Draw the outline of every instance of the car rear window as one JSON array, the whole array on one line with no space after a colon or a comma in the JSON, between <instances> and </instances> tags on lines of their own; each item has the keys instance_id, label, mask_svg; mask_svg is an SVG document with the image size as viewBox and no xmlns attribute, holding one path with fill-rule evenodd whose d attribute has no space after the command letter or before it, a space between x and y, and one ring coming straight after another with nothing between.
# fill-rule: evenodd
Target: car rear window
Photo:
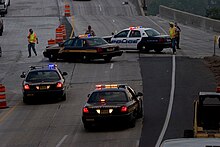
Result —
<instances>
[{"instance_id":1,"label":"car rear window","mask_svg":"<svg viewBox=\"0 0 220 147\"><path fill-rule=\"evenodd\" d=\"M147 29L149 30L145 30L145 33L150 37L159 36L161 34L159 32L153 29Z\"/></svg>"},{"instance_id":2,"label":"car rear window","mask_svg":"<svg viewBox=\"0 0 220 147\"><path fill-rule=\"evenodd\" d=\"M102 100L100 99L105 99L106 102L127 102L128 100L126 95L125 92L121 91L104 91L100 92L96 92L92 93L88 101L88 103L94 103L99 102Z\"/></svg>"},{"instance_id":3,"label":"car rear window","mask_svg":"<svg viewBox=\"0 0 220 147\"><path fill-rule=\"evenodd\" d=\"M108 43L103 39L101 38L89 38L88 40L87 38L87 42L89 46L96 46L106 44Z\"/></svg>"},{"instance_id":4,"label":"car rear window","mask_svg":"<svg viewBox=\"0 0 220 147\"><path fill-rule=\"evenodd\" d=\"M32 82L37 81L35 82L44 81L44 82L51 81L57 81L61 79L58 73L56 72L58 71L49 70L51 71L37 71L29 72L29 74L27 76L26 81L28 82Z\"/></svg>"}]
</instances>

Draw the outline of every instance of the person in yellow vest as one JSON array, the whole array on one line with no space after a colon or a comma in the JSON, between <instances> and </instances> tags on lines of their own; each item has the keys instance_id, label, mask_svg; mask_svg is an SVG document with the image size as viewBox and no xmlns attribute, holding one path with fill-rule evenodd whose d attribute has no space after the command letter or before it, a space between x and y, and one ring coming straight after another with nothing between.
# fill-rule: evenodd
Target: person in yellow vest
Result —
<instances>
[{"instance_id":1,"label":"person in yellow vest","mask_svg":"<svg viewBox=\"0 0 220 147\"><path fill-rule=\"evenodd\" d=\"M172 42L171 47L172 45L173 54L176 54L176 47L175 49L176 43L176 28L173 22L171 22L169 23L170 27L169 29L169 33L171 40L171 44Z\"/></svg>"},{"instance_id":2,"label":"person in yellow vest","mask_svg":"<svg viewBox=\"0 0 220 147\"><path fill-rule=\"evenodd\" d=\"M38 45L38 39L36 33L32 31L34 30L30 29L29 28L29 33L27 37L28 39L28 50L29 54L28 58L32 57L31 56L31 48L37 57L37 53L35 47L36 42Z\"/></svg>"}]
</instances>

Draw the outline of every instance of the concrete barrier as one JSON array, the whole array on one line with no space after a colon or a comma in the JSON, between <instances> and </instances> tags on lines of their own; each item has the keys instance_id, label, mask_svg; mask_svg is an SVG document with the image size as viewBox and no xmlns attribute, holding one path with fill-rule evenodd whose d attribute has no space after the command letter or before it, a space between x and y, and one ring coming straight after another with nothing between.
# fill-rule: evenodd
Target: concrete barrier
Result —
<instances>
[{"instance_id":1,"label":"concrete barrier","mask_svg":"<svg viewBox=\"0 0 220 147\"><path fill-rule=\"evenodd\" d=\"M175 21L182 24L187 25L194 27L200 28L205 30L209 30L217 32L220 32L220 20L211 19L206 17L204 17L197 15L182 11L174 9L161 5L159 7L159 16L166 19L173 21Z\"/></svg>"}]
</instances>

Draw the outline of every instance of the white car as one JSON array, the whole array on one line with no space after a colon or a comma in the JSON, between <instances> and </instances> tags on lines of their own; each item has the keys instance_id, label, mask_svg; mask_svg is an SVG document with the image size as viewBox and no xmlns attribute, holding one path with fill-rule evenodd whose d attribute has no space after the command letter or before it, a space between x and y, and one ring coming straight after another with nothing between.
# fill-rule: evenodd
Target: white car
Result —
<instances>
[{"instance_id":1,"label":"white car","mask_svg":"<svg viewBox=\"0 0 220 147\"><path fill-rule=\"evenodd\" d=\"M6 13L7 15L8 10L8 6L10 6L10 0L0 0L0 13L3 17Z\"/></svg>"},{"instance_id":2,"label":"white car","mask_svg":"<svg viewBox=\"0 0 220 147\"><path fill-rule=\"evenodd\" d=\"M134 49L138 50L143 51L155 50L156 52L160 52L165 48L170 48L171 46L171 40L169 35L162 35L156 30L152 28L136 27L131 27L124 29L113 36L109 36L103 37L105 40L111 43L116 43L122 49Z\"/></svg>"}]
</instances>

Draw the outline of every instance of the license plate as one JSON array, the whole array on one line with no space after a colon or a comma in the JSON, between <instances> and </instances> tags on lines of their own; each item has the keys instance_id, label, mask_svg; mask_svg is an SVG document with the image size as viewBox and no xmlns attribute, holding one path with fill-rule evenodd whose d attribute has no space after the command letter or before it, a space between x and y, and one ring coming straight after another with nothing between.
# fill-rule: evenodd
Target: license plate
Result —
<instances>
[{"instance_id":1,"label":"license plate","mask_svg":"<svg viewBox=\"0 0 220 147\"><path fill-rule=\"evenodd\" d=\"M107 109L103 109L105 110L101 110L100 113L101 114L108 114L109 112L109 110Z\"/></svg>"},{"instance_id":2,"label":"license plate","mask_svg":"<svg viewBox=\"0 0 220 147\"><path fill-rule=\"evenodd\" d=\"M40 86L40 90L46 90L47 88L47 86Z\"/></svg>"},{"instance_id":3,"label":"license plate","mask_svg":"<svg viewBox=\"0 0 220 147\"><path fill-rule=\"evenodd\" d=\"M115 49L111 48L108 48L107 51L113 51Z\"/></svg>"}]
</instances>

